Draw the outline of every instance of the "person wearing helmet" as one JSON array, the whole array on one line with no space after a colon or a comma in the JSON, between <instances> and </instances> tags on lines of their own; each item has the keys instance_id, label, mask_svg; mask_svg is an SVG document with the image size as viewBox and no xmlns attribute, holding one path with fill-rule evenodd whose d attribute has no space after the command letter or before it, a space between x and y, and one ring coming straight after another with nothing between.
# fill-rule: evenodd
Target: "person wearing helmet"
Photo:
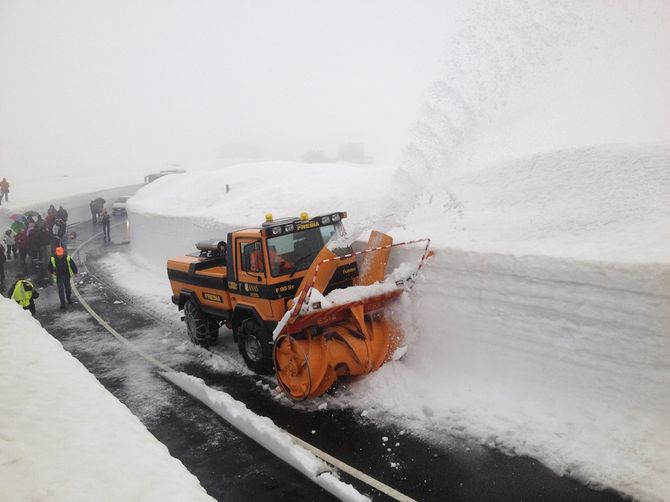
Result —
<instances>
[{"instance_id":1,"label":"person wearing helmet","mask_svg":"<svg viewBox=\"0 0 670 502\"><path fill-rule=\"evenodd\" d=\"M48 265L49 272L54 276L57 284L61 310L65 309L66 303L66 299L68 304L72 304L71 295L71 278L78 273L76 263L68 256L63 247L60 246L55 248L54 254L51 258Z\"/></svg>"}]
</instances>

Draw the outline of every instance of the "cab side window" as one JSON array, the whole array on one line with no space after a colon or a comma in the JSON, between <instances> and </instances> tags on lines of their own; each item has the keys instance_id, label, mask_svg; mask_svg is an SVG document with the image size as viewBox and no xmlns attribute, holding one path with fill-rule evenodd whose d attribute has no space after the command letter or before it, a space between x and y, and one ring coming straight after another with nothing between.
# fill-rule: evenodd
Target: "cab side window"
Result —
<instances>
[{"instance_id":1,"label":"cab side window","mask_svg":"<svg viewBox=\"0 0 670 502\"><path fill-rule=\"evenodd\" d=\"M242 270L251 273L264 273L264 264L261 243L257 241L255 242L246 242L240 243L240 252L242 259Z\"/></svg>"}]
</instances>

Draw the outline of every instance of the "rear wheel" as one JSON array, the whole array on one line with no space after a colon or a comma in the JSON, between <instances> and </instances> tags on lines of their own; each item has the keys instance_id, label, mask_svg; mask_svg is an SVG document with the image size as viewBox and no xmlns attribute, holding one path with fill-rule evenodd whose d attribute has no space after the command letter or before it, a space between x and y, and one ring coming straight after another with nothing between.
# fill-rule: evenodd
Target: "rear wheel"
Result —
<instances>
[{"instance_id":1,"label":"rear wheel","mask_svg":"<svg viewBox=\"0 0 670 502\"><path fill-rule=\"evenodd\" d=\"M271 334L253 318L246 318L240 325L237 331L238 341L238 348L248 367L255 372L261 374L270 374L274 371L273 356L273 342Z\"/></svg>"},{"instance_id":2,"label":"rear wheel","mask_svg":"<svg viewBox=\"0 0 670 502\"><path fill-rule=\"evenodd\" d=\"M218 322L211 319L204 315L194 300L190 299L184 304L184 313L188 336L194 344L201 346L206 348L217 342L219 327Z\"/></svg>"}]
</instances>

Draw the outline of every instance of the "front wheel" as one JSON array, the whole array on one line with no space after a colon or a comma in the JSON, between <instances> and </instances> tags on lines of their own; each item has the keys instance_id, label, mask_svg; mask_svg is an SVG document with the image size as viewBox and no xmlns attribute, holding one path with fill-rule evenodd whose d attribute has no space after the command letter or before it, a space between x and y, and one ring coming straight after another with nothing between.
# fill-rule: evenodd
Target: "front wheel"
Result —
<instances>
[{"instance_id":1,"label":"front wheel","mask_svg":"<svg viewBox=\"0 0 670 502\"><path fill-rule=\"evenodd\" d=\"M242 322L237 331L238 339L238 348L248 367L253 371L260 374L270 374L274 372L273 355L273 342L271 334L253 318L247 318Z\"/></svg>"},{"instance_id":2,"label":"front wheel","mask_svg":"<svg viewBox=\"0 0 670 502\"><path fill-rule=\"evenodd\" d=\"M194 300L190 299L184 304L184 314L187 331L189 337L193 343L206 348L217 342L219 328L218 323L204 315Z\"/></svg>"}]
</instances>

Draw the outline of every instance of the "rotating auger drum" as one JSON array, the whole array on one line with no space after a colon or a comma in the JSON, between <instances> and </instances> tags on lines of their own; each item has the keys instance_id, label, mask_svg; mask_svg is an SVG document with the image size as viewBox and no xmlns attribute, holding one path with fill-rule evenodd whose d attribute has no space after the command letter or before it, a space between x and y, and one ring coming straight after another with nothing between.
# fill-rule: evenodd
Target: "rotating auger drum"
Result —
<instances>
[{"instance_id":1,"label":"rotating auger drum","mask_svg":"<svg viewBox=\"0 0 670 502\"><path fill-rule=\"evenodd\" d=\"M373 231L367 249L353 254L364 256L360 267L361 273L354 287L357 291L350 296L357 299L321 308L321 302L309 303L312 291L323 291L337 266L337 261L352 256L348 255L337 257L326 247L322 250L305 277L292 306L274 331L274 364L279 384L292 399L298 401L323 394L336 385L338 378L363 375L376 370L391 357L401 341L402 335L400 328L389 319L384 307L402 294L413 281L414 276L428 257L429 239L393 244L390 236ZM426 241L425 249L417 270L404 280L382 283L391 248Z\"/></svg>"},{"instance_id":2,"label":"rotating auger drum","mask_svg":"<svg viewBox=\"0 0 670 502\"><path fill-rule=\"evenodd\" d=\"M334 386L338 378L342 377L363 375L376 370L385 362L397 347L400 340L400 331L393 323L384 319L383 312L377 312L370 316L366 315L362 323L354 313L350 319L337 322L321 328L311 327L295 335L282 334L276 339L274 355L278 381L287 393L295 400L302 400L308 397L321 395ZM365 306L361 304L348 309L362 311Z\"/></svg>"}]
</instances>

